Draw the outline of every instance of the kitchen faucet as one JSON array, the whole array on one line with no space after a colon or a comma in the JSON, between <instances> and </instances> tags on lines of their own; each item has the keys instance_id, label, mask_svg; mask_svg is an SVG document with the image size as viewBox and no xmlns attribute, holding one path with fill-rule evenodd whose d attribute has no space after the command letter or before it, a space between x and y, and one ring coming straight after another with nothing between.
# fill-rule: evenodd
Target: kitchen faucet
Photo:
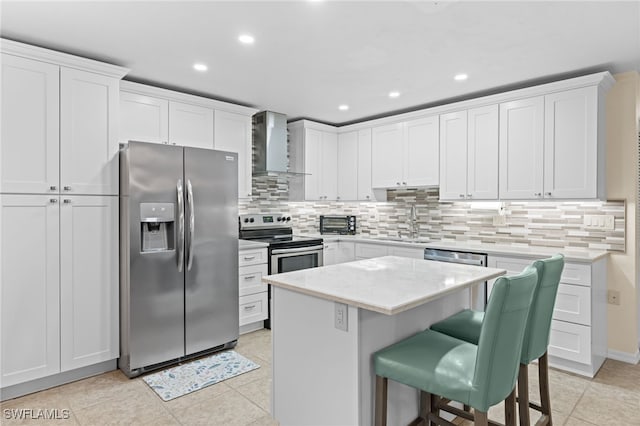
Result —
<instances>
[{"instance_id":1,"label":"kitchen faucet","mask_svg":"<svg viewBox=\"0 0 640 426\"><path fill-rule=\"evenodd\" d=\"M411 206L410 213L410 217L409 215L410 220L411 234L411 238L414 239L418 237L418 225L417 221L418 219L417 214L417 210L415 204L412 204Z\"/></svg>"}]
</instances>

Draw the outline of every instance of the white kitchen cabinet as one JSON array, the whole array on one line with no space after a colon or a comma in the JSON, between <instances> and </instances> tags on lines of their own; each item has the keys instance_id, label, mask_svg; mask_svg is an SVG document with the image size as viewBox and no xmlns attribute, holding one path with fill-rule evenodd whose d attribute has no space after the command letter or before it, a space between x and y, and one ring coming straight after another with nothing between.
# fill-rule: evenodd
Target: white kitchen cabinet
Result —
<instances>
[{"instance_id":1,"label":"white kitchen cabinet","mask_svg":"<svg viewBox=\"0 0 640 426\"><path fill-rule=\"evenodd\" d=\"M119 78L83 70L58 66L29 59L3 54L2 99L2 140L1 157L2 193L52 193L106 195L118 195L117 129L118 87Z\"/></svg>"},{"instance_id":2,"label":"white kitchen cabinet","mask_svg":"<svg viewBox=\"0 0 640 426\"><path fill-rule=\"evenodd\" d=\"M553 313L548 351L551 366L576 373L593 377L606 358L607 346L606 305L606 259L600 259L589 264L566 262L561 277ZM505 269L508 275L518 274L535 260L521 257L501 256L490 255L487 262L489 267ZM489 295L495 280L490 280L487 285Z\"/></svg>"},{"instance_id":3,"label":"white kitchen cabinet","mask_svg":"<svg viewBox=\"0 0 640 426\"><path fill-rule=\"evenodd\" d=\"M169 106L169 142L179 145L201 148L213 149L214 145L214 110L211 108L179 102L170 101Z\"/></svg>"},{"instance_id":4,"label":"white kitchen cabinet","mask_svg":"<svg viewBox=\"0 0 640 426\"><path fill-rule=\"evenodd\" d=\"M79 70L62 67L60 77L60 180L61 192L67 194L117 195L119 190L118 145L118 123L117 119L119 104L119 80L114 78Z\"/></svg>"},{"instance_id":5,"label":"white kitchen cabinet","mask_svg":"<svg viewBox=\"0 0 640 426\"><path fill-rule=\"evenodd\" d=\"M418 259L424 259L424 249L422 248L402 247L391 245L388 248L388 255L402 257Z\"/></svg>"},{"instance_id":6,"label":"white kitchen cabinet","mask_svg":"<svg viewBox=\"0 0 640 426\"><path fill-rule=\"evenodd\" d=\"M376 244L359 242L355 244L355 259L357 260L366 259L384 256L388 256L388 247L383 243Z\"/></svg>"},{"instance_id":7,"label":"white kitchen cabinet","mask_svg":"<svg viewBox=\"0 0 640 426\"><path fill-rule=\"evenodd\" d=\"M118 197L98 196L61 196L60 201L60 327L61 371L66 371L114 359L119 356L119 337L118 262Z\"/></svg>"},{"instance_id":8,"label":"white kitchen cabinet","mask_svg":"<svg viewBox=\"0 0 640 426\"><path fill-rule=\"evenodd\" d=\"M338 135L337 174L337 199L342 200L358 200L358 176L359 172L358 167L358 131L343 133Z\"/></svg>"},{"instance_id":9,"label":"white kitchen cabinet","mask_svg":"<svg viewBox=\"0 0 640 426\"><path fill-rule=\"evenodd\" d=\"M0 195L0 257L1 351L2 357L1 370L2 388L57 373L60 369L60 336L59 317L60 313L59 240L59 219L58 196L36 195Z\"/></svg>"},{"instance_id":10,"label":"white kitchen cabinet","mask_svg":"<svg viewBox=\"0 0 640 426\"><path fill-rule=\"evenodd\" d=\"M499 199L541 199L543 194L544 105L544 96L530 98L517 100L500 104L500 135L499 160L500 164L499 185Z\"/></svg>"},{"instance_id":11,"label":"white kitchen cabinet","mask_svg":"<svg viewBox=\"0 0 640 426\"><path fill-rule=\"evenodd\" d=\"M440 200L490 200L498 198L498 105L491 105L477 108L440 115Z\"/></svg>"},{"instance_id":12,"label":"white kitchen cabinet","mask_svg":"<svg viewBox=\"0 0 640 426\"><path fill-rule=\"evenodd\" d=\"M305 200L322 200L324 201L337 199L337 164L338 142L336 133L309 128L304 128L304 140L298 143L303 143L304 161L304 193Z\"/></svg>"},{"instance_id":13,"label":"white kitchen cabinet","mask_svg":"<svg viewBox=\"0 0 640 426\"><path fill-rule=\"evenodd\" d=\"M0 174L0 193L57 193L59 189L59 66L2 53L1 114Z\"/></svg>"},{"instance_id":14,"label":"white kitchen cabinet","mask_svg":"<svg viewBox=\"0 0 640 426\"><path fill-rule=\"evenodd\" d=\"M604 185L598 189L598 183L603 182L604 164L598 164L598 131L602 132L603 121L598 112L598 87L592 86L583 88L559 92L545 96L544 171L544 197L561 199L572 198L595 198L604 195Z\"/></svg>"},{"instance_id":15,"label":"white kitchen cabinet","mask_svg":"<svg viewBox=\"0 0 640 426\"><path fill-rule=\"evenodd\" d=\"M267 248L259 248L255 249L239 249L239 317L240 333L244 333L263 328L263 320L268 319L268 286L261 281L263 276L268 275L268 253Z\"/></svg>"},{"instance_id":16,"label":"white kitchen cabinet","mask_svg":"<svg viewBox=\"0 0 640 426\"><path fill-rule=\"evenodd\" d=\"M323 265L325 266L342 263L353 261L355 260L355 243L347 241L325 241L323 251Z\"/></svg>"},{"instance_id":17,"label":"white kitchen cabinet","mask_svg":"<svg viewBox=\"0 0 640 426\"><path fill-rule=\"evenodd\" d=\"M252 187L252 149L251 144L252 126L251 117L246 115L217 110L215 111L214 142L214 149L235 152L238 154L238 198L247 198L251 197Z\"/></svg>"},{"instance_id":18,"label":"white kitchen cabinet","mask_svg":"<svg viewBox=\"0 0 640 426\"><path fill-rule=\"evenodd\" d=\"M168 100L124 91L120 92L120 135L119 139L121 143L126 143L131 140L160 143L168 143L169 117L169 104Z\"/></svg>"},{"instance_id":19,"label":"white kitchen cabinet","mask_svg":"<svg viewBox=\"0 0 640 426\"><path fill-rule=\"evenodd\" d=\"M372 128L372 155L371 160L372 188L393 188L411 186L419 187L437 185L439 180L439 158L438 154L439 136L439 125L437 116L433 116Z\"/></svg>"},{"instance_id":20,"label":"white kitchen cabinet","mask_svg":"<svg viewBox=\"0 0 640 426\"><path fill-rule=\"evenodd\" d=\"M364 129L358 131L358 141L357 186L357 199L364 201L373 201L375 198L372 187L372 129Z\"/></svg>"}]
</instances>

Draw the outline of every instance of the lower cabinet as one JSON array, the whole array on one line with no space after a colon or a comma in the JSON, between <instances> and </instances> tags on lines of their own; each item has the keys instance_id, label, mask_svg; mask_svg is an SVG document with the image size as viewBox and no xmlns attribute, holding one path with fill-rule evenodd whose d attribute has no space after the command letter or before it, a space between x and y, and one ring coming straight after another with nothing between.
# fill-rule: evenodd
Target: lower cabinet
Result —
<instances>
[{"instance_id":1,"label":"lower cabinet","mask_svg":"<svg viewBox=\"0 0 640 426\"><path fill-rule=\"evenodd\" d=\"M424 248L419 248L399 246L394 244L378 243L357 243L355 250L355 258L358 260L384 256L394 256L411 258L424 259Z\"/></svg>"},{"instance_id":2,"label":"lower cabinet","mask_svg":"<svg viewBox=\"0 0 640 426\"><path fill-rule=\"evenodd\" d=\"M342 263L353 261L355 260L355 243L346 241L333 241L329 242L324 242L323 257L323 265L325 266Z\"/></svg>"},{"instance_id":3,"label":"lower cabinet","mask_svg":"<svg viewBox=\"0 0 640 426\"><path fill-rule=\"evenodd\" d=\"M118 336L118 198L108 196L5 195L0 195L0 266L2 354L1 383L5 387L117 358L119 353Z\"/></svg>"},{"instance_id":4,"label":"lower cabinet","mask_svg":"<svg viewBox=\"0 0 640 426\"><path fill-rule=\"evenodd\" d=\"M576 373L593 377L604 361L607 349L606 300L606 259L601 259L589 264L566 262L561 278L553 313L548 351L551 366ZM488 266L507 270L507 274L518 274L535 259L499 256L488 256ZM493 281L488 286L490 292Z\"/></svg>"},{"instance_id":5,"label":"lower cabinet","mask_svg":"<svg viewBox=\"0 0 640 426\"><path fill-rule=\"evenodd\" d=\"M256 330L263 327L262 321L268 318L268 286L262 282L262 277L268 275L267 254L267 248L260 248L258 249L241 249L239 252L239 324L241 328L240 332Z\"/></svg>"}]
</instances>

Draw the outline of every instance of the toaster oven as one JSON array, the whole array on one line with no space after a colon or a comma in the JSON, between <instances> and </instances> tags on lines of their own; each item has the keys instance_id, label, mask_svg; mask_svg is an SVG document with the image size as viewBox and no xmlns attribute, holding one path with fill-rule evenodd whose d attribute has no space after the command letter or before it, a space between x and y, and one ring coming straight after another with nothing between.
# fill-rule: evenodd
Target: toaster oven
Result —
<instances>
[{"instance_id":1,"label":"toaster oven","mask_svg":"<svg viewBox=\"0 0 640 426\"><path fill-rule=\"evenodd\" d=\"M356 216L351 215L329 216L321 215L319 228L321 234L355 235L356 231Z\"/></svg>"}]
</instances>

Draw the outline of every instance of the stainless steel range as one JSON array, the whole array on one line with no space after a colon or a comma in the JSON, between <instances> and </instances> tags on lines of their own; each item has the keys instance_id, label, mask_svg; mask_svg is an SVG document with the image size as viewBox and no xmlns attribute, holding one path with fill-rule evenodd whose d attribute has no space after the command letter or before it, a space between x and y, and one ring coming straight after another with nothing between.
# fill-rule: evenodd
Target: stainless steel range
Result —
<instances>
[{"instance_id":1,"label":"stainless steel range","mask_svg":"<svg viewBox=\"0 0 640 426\"><path fill-rule=\"evenodd\" d=\"M268 250L269 257L268 270L269 274L274 274L322 266L323 262L323 242L322 238L294 236L290 216L286 214L276 213L261 214L239 215L239 238L243 239L269 243ZM271 290L269 286L269 317L265 322L265 327L270 328Z\"/></svg>"}]
</instances>

